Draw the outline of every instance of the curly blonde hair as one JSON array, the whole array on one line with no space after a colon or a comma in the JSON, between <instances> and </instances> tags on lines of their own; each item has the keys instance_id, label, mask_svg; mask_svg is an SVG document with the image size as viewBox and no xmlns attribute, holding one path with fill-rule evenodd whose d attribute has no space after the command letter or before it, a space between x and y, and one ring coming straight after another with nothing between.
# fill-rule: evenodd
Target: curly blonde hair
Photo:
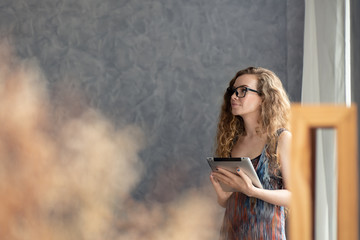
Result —
<instances>
[{"instance_id":1,"label":"curly blonde hair","mask_svg":"<svg viewBox=\"0 0 360 240\"><path fill-rule=\"evenodd\" d=\"M251 67L238 71L230 82L228 86L232 88L237 78L244 74L251 74L256 76L258 80L257 89L262 100L261 105L259 122L260 126L257 130L258 134L266 133L267 139L267 147L266 154L271 159L276 159L276 152L277 130L281 128L289 128L290 101L285 91L279 78L272 71L258 67ZM239 136L245 136L246 134L244 122L241 116L234 116L231 111L231 93L226 91L223 98L224 100L221 109L218 125L216 141L216 150L215 155L219 157L227 157L231 156L231 152L234 144Z\"/></svg>"}]
</instances>

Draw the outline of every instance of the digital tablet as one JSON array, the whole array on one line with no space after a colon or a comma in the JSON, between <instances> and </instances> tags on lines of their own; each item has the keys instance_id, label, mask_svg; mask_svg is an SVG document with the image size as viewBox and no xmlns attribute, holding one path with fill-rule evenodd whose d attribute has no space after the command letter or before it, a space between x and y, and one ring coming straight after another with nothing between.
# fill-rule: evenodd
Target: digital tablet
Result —
<instances>
[{"instance_id":1,"label":"digital tablet","mask_svg":"<svg viewBox=\"0 0 360 240\"><path fill-rule=\"evenodd\" d=\"M246 157L236 158L220 158L208 157L207 159L208 163L213 171L216 172L218 167L225 169L235 174L237 174L237 168L239 168L247 174L252 181L253 185L259 188L263 188L261 183L255 170L250 159L251 158ZM224 191L231 192L235 192L238 190L233 189L229 186L225 184L221 183L220 183Z\"/></svg>"}]
</instances>

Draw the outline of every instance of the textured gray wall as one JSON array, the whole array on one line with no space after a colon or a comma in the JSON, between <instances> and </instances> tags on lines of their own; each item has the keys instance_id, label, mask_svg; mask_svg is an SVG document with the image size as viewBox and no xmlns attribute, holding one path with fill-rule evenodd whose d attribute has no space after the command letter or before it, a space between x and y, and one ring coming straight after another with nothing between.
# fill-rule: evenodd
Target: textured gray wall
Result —
<instances>
[{"instance_id":1,"label":"textured gray wall","mask_svg":"<svg viewBox=\"0 0 360 240\"><path fill-rule=\"evenodd\" d=\"M59 86L66 87L69 92L80 93L89 105L100 110L117 125L133 123L145 130L147 146L140 154L147 169L146 174L134 193L137 198L166 201L173 199L180 190L198 184L208 177L209 170L204 158L212 153L217 119L223 93L229 81L238 70L250 66L262 66L274 70L283 82L293 101L299 101L301 93L302 51L304 6L303 1L263 0L174 0L170 1L160 0L77 0L1 0L0 5L0 36L13 43L20 57L37 59L49 82L49 91L56 97Z\"/></svg>"}]
</instances>

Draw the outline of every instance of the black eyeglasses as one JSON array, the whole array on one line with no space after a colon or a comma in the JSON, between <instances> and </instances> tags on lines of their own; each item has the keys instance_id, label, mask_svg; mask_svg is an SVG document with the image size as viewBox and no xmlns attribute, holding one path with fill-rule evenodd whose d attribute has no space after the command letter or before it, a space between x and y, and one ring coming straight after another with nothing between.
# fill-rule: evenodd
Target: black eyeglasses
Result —
<instances>
[{"instance_id":1,"label":"black eyeglasses","mask_svg":"<svg viewBox=\"0 0 360 240\"><path fill-rule=\"evenodd\" d=\"M260 96L260 92L257 91L253 89L243 86L240 86L236 88L229 87L227 88L227 92L231 95L233 95L235 93L238 98L242 98L245 97L247 92L250 91L258 93Z\"/></svg>"}]
</instances>

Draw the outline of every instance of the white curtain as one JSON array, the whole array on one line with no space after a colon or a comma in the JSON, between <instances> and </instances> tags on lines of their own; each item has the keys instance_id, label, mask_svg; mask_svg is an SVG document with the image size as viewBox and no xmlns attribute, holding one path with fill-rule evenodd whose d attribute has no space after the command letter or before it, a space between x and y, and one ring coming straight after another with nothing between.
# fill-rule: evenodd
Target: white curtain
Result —
<instances>
[{"instance_id":1,"label":"white curtain","mask_svg":"<svg viewBox=\"0 0 360 240\"><path fill-rule=\"evenodd\" d=\"M305 0L304 52L302 94L302 103L325 103L344 104L346 99L345 92L345 0ZM335 139L336 132L333 130L323 129L317 131L316 177L315 212L315 240L333 239L337 239L337 200L336 163L335 158L336 154L335 150L336 146Z\"/></svg>"}]
</instances>

